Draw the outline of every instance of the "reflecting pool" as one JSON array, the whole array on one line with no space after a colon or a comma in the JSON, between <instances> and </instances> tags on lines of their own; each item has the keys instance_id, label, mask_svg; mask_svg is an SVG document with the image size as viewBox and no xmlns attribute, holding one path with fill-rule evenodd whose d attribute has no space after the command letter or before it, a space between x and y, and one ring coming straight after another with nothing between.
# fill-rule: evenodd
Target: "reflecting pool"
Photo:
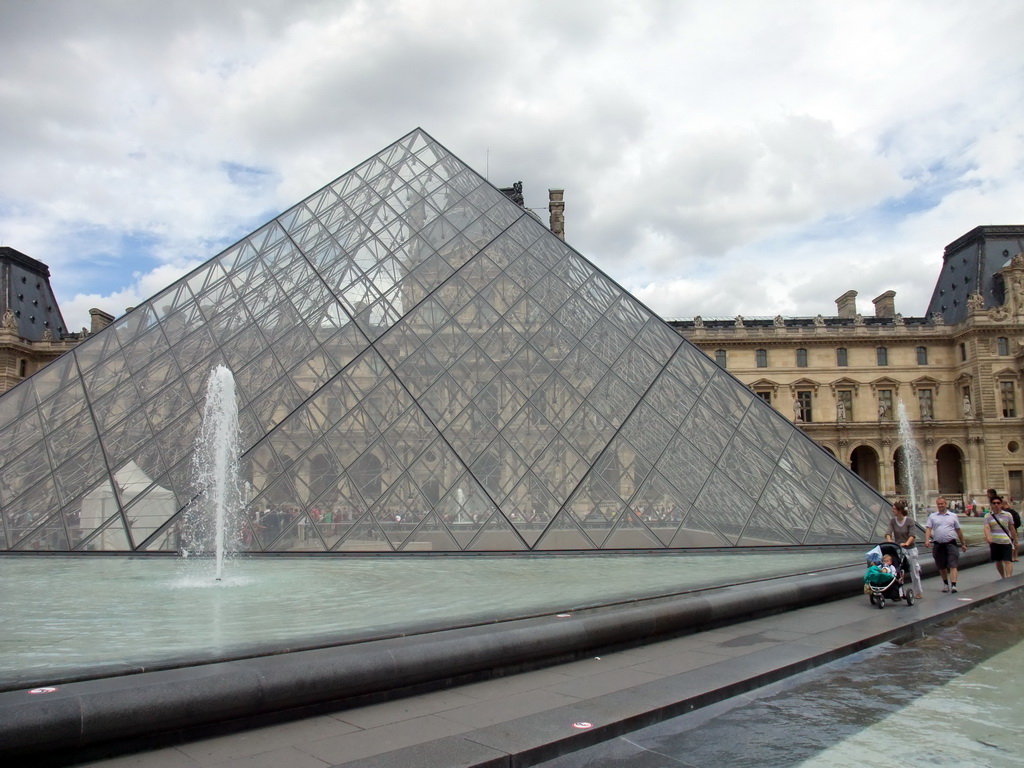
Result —
<instances>
[{"instance_id":1,"label":"reflecting pool","mask_svg":"<svg viewBox=\"0 0 1024 768\"><path fill-rule=\"evenodd\" d=\"M311 558L243 558L232 562L220 583L196 561L165 558L0 557L0 612L5 624L0 646L0 687L23 683L27 675L41 682L64 671L89 667L152 664L172 659L210 660L255 652L259 648L291 649L420 631L433 627L483 623L684 592L737 582L781 577L862 563L863 551L789 551L766 553L517 557Z\"/></svg>"},{"instance_id":2,"label":"reflecting pool","mask_svg":"<svg viewBox=\"0 0 1024 768\"><path fill-rule=\"evenodd\" d=\"M929 629L927 635L900 645L885 644L756 692L543 764L547 768L682 766L743 766L831 768L873 765L916 766L1019 766L1024 764L1024 733L1018 725L1024 702L1024 595L1017 593L970 612L954 622Z\"/></svg>"}]
</instances>

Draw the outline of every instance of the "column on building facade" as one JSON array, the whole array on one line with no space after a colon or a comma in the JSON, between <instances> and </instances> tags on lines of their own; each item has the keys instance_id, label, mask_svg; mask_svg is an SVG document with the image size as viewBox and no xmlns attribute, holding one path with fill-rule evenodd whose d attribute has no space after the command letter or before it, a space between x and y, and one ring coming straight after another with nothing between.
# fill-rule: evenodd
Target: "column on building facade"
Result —
<instances>
[{"instance_id":1,"label":"column on building facade","mask_svg":"<svg viewBox=\"0 0 1024 768\"><path fill-rule=\"evenodd\" d=\"M896 487L894 465L892 453L893 449L891 440L887 436L882 438L881 442L879 460L880 467L879 478L879 490L883 495L890 496L894 496L896 492Z\"/></svg>"}]
</instances>

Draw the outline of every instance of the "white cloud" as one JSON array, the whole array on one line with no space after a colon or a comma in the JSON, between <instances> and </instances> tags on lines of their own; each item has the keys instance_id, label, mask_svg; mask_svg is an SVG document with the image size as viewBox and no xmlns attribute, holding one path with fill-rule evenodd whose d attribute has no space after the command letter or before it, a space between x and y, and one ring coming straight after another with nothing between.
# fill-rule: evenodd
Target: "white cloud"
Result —
<instances>
[{"instance_id":1,"label":"white cloud","mask_svg":"<svg viewBox=\"0 0 1024 768\"><path fill-rule=\"evenodd\" d=\"M49 264L69 326L88 324L88 305L120 311L324 184L418 125L499 185L524 180L528 206L545 207L548 187L566 188L568 241L663 314L718 316L830 313L835 296L854 287L867 314L872 297L891 287L904 314L923 313L944 245L979 223L1018 223L1024 143L1024 54L1013 44L993 45L1024 24L1024 7L1010 0L827 3L736 0L728 5L680 1L555 3L527 0L513 4L442 0L183 2L39 1L0 8L5 67L0 76L0 161L5 172L0 198L0 240Z\"/></svg>"}]
</instances>

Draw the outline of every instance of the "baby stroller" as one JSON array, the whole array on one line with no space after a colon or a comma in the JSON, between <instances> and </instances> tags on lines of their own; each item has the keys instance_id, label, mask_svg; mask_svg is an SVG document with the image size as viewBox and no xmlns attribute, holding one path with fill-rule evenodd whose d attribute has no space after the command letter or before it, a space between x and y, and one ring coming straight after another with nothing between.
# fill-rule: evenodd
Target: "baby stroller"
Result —
<instances>
[{"instance_id":1,"label":"baby stroller","mask_svg":"<svg viewBox=\"0 0 1024 768\"><path fill-rule=\"evenodd\" d=\"M884 608L886 599L897 601L903 599L910 607L914 602L914 594L912 589L904 584L904 576L909 573L910 564L903 549L894 543L884 541L866 555L870 567L865 575L865 591L868 595L871 603L880 609ZM891 556L893 565L896 569L896 575L881 572L877 566L881 564L882 557L887 554Z\"/></svg>"}]
</instances>

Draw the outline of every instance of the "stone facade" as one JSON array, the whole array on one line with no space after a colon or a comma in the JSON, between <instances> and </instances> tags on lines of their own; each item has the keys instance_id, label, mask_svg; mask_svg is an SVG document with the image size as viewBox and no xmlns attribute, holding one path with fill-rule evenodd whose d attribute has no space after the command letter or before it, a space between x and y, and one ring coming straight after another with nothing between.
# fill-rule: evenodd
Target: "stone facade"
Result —
<instances>
[{"instance_id":1,"label":"stone facade","mask_svg":"<svg viewBox=\"0 0 1024 768\"><path fill-rule=\"evenodd\" d=\"M836 299L838 314L832 317L710 320L699 318L671 322L677 330L737 378L795 422L820 445L890 498L905 497L904 442L899 429L899 407L902 402L921 458L922 503L931 503L938 492L955 501L984 500L986 488L995 488L1019 501L1024 497L1024 420L1022 416L1021 373L1024 362L1024 254L1019 254L994 271L991 292L984 287L966 297L963 320L948 325L938 311L927 317L904 317L895 311L894 292L888 291L875 299L875 316L864 317L855 310L856 292L849 291ZM944 274L951 256L962 259L963 237L945 250ZM972 231L981 253L987 227Z\"/></svg>"}]
</instances>

